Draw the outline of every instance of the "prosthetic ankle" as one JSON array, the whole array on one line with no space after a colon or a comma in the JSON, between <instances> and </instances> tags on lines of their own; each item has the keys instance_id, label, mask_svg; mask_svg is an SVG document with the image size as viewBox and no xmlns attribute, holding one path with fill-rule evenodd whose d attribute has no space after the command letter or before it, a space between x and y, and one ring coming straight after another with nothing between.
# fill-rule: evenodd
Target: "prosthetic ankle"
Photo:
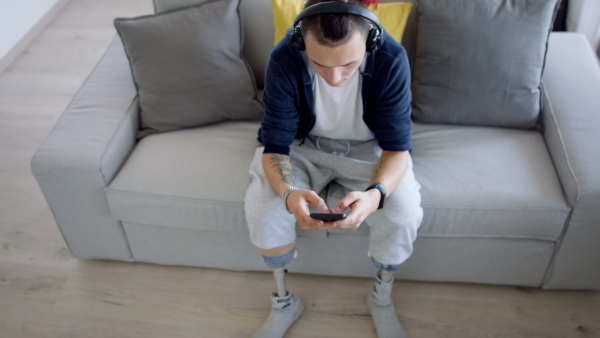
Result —
<instances>
[{"instance_id":1,"label":"prosthetic ankle","mask_svg":"<svg viewBox=\"0 0 600 338\"><path fill-rule=\"evenodd\" d=\"M285 281L285 273L286 271L284 267L290 263L297 255L297 252L294 247L291 251L286 254L280 256L272 257L267 256L263 256L265 262L268 266L272 268L276 283L277 287L277 294L279 297L283 297L287 295L287 291Z\"/></svg>"},{"instance_id":2,"label":"prosthetic ankle","mask_svg":"<svg viewBox=\"0 0 600 338\"><path fill-rule=\"evenodd\" d=\"M380 278L382 282L388 283L393 281L394 277L394 271L388 270L380 270L379 273L379 278Z\"/></svg>"},{"instance_id":3,"label":"prosthetic ankle","mask_svg":"<svg viewBox=\"0 0 600 338\"><path fill-rule=\"evenodd\" d=\"M277 289L277 294L279 297L283 297L287 295L287 290L285 282L285 275L286 271L284 267L280 268L273 269L273 273L275 278Z\"/></svg>"},{"instance_id":4,"label":"prosthetic ankle","mask_svg":"<svg viewBox=\"0 0 600 338\"><path fill-rule=\"evenodd\" d=\"M272 268L277 287L277 292L272 294L271 298L272 304L272 308L268 317L261 327L254 333L253 338L282 338L288 329L301 315L304 309L304 305L300 298L295 294L287 291L285 283L285 275L286 271L284 267L292 261L296 256L296 252L293 248L289 253L276 257L270 257L264 256L265 262Z\"/></svg>"},{"instance_id":5,"label":"prosthetic ankle","mask_svg":"<svg viewBox=\"0 0 600 338\"><path fill-rule=\"evenodd\" d=\"M367 304L375 325L379 338L407 337L406 333L399 321L396 313L391 295L394 277L394 272L398 267L398 265L384 265L371 257L374 264L380 269L375 280L375 284L373 289L367 298Z\"/></svg>"}]
</instances>

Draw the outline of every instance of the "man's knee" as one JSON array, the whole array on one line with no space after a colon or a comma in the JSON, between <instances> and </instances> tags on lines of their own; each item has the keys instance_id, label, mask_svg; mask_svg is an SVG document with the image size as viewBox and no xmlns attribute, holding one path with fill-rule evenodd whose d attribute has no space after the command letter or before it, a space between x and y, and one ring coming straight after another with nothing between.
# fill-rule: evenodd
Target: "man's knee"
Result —
<instances>
[{"instance_id":1,"label":"man's knee","mask_svg":"<svg viewBox=\"0 0 600 338\"><path fill-rule=\"evenodd\" d=\"M295 258L296 252L295 247L295 243L290 243L292 244L280 247L271 249L259 249L259 251L263 257L266 264L273 269L277 269L282 268L287 265Z\"/></svg>"},{"instance_id":2,"label":"man's knee","mask_svg":"<svg viewBox=\"0 0 600 338\"><path fill-rule=\"evenodd\" d=\"M373 263L378 269L382 270L391 271L395 271L399 268L399 264L384 264L380 262L373 257L369 251L368 254L368 255L371 259Z\"/></svg>"},{"instance_id":3,"label":"man's knee","mask_svg":"<svg viewBox=\"0 0 600 338\"><path fill-rule=\"evenodd\" d=\"M275 257L284 255L288 253L294 249L295 247L295 242L292 242L292 243L278 247L273 248L269 249L264 249L257 247L258 250L260 254L264 256Z\"/></svg>"}]
</instances>

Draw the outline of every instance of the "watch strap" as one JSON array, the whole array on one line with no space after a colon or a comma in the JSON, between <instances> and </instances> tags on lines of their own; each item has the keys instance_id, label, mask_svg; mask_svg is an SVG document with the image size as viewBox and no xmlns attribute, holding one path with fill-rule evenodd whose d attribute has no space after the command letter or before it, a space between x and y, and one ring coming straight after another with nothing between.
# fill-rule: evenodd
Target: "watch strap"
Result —
<instances>
[{"instance_id":1,"label":"watch strap","mask_svg":"<svg viewBox=\"0 0 600 338\"><path fill-rule=\"evenodd\" d=\"M285 209L289 214L293 214L293 213L287 206L287 199L289 195L292 191L298 190L300 189L294 186L290 186L292 187L287 188L283 194L282 196L283 204Z\"/></svg>"},{"instance_id":2,"label":"watch strap","mask_svg":"<svg viewBox=\"0 0 600 338\"><path fill-rule=\"evenodd\" d=\"M385 199L386 197L386 190L382 183L378 182L377 182L368 187L365 191L372 190L370 189L375 189L379 190L381 194L381 198L379 203L378 210L383 208Z\"/></svg>"}]
</instances>

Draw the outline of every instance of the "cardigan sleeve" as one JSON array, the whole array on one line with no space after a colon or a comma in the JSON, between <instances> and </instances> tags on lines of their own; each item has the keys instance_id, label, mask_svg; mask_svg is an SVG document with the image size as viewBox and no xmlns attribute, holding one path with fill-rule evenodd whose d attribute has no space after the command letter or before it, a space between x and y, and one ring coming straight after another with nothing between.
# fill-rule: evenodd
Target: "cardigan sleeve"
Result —
<instances>
[{"instance_id":1,"label":"cardigan sleeve","mask_svg":"<svg viewBox=\"0 0 600 338\"><path fill-rule=\"evenodd\" d=\"M411 116L412 110L411 106L412 96L410 88L411 84L410 69L404 48L398 44L378 51L379 55L377 59L369 96L370 98L367 109L372 109L369 123L382 150L404 151L412 149L412 123Z\"/></svg>"},{"instance_id":2,"label":"cardigan sleeve","mask_svg":"<svg viewBox=\"0 0 600 338\"><path fill-rule=\"evenodd\" d=\"M298 98L297 80L293 80L293 75L287 70L286 63L292 61L290 56L281 56L286 47L281 42L274 50L268 63L265 76L265 84L263 96L263 100L265 107L261 128L259 132L259 140L264 144L265 148L264 153L275 153L289 155L290 147L296 136L300 116L297 107L296 102Z\"/></svg>"}]
</instances>

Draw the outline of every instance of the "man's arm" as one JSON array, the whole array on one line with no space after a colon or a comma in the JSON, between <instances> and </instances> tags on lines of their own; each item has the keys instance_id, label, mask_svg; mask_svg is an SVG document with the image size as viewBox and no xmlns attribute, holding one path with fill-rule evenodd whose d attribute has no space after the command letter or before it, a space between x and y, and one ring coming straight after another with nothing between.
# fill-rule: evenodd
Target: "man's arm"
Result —
<instances>
[{"instance_id":1,"label":"man's arm","mask_svg":"<svg viewBox=\"0 0 600 338\"><path fill-rule=\"evenodd\" d=\"M280 198L289 187L295 186L296 182L289 156L272 153L265 153L262 158L262 162L265 173L271 185ZM323 221L313 220L310 216L308 208L309 204L313 204L322 212L329 212L325 203L314 191L308 190L295 190L290 193L287 198L287 206L294 214L300 226L304 229L310 228L323 229Z\"/></svg>"},{"instance_id":2,"label":"man's arm","mask_svg":"<svg viewBox=\"0 0 600 338\"><path fill-rule=\"evenodd\" d=\"M378 209L381 196L380 190L375 189L371 189L365 192L356 191L350 193L342 200L334 211L340 213L349 208L353 210L344 221L336 221L331 225L335 228L344 228L355 229L372 213ZM409 155L408 151L386 151L384 150L371 176L371 184L378 182L382 183L386 189L388 196L392 194L404 176L408 165L408 159Z\"/></svg>"},{"instance_id":3,"label":"man's arm","mask_svg":"<svg viewBox=\"0 0 600 338\"><path fill-rule=\"evenodd\" d=\"M371 184L378 182L383 183L387 190L387 194L390 195L396 188L405 174L408 164L409 151L387 151L383 150L381 157L372 174L371 180Z\"/></svg>"}]
</instances>

